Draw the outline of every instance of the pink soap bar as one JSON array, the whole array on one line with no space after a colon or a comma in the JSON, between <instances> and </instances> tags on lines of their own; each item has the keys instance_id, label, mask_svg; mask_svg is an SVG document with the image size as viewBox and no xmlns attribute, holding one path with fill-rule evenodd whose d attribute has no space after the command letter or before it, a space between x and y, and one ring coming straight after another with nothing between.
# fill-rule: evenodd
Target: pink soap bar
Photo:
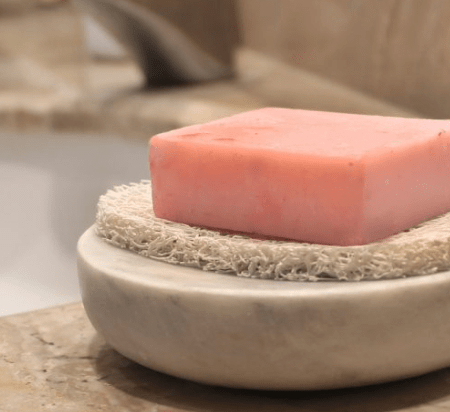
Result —
<instances>
[{"instance_id":1,"label":"pink soap bar","mask_svg":"<svg viewBox=\"0 0 450 412\"><path fill-rule=\"evenodd\" d=\"M154 136L150 141L150 164L152 180L154 212L160 218L192 225L320 244L341 245L362 245L393 235L450 210L450 121L399 118L274 108L267 108L240 114L206 124L191 126Z\"/></svg>"}]
</instances>

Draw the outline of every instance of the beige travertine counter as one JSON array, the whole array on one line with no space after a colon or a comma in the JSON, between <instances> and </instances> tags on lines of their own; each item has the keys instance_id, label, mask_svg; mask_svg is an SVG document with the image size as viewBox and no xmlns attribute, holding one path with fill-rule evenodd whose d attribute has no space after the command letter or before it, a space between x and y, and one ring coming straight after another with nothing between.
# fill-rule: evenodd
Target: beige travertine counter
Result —
<instances>
[{"instance_id":1,"label":"beige travertine counter","mask_svg":"<svg viewBox=\"0 0 450 412\"><path fill-rule=\"evenodd\" d=\"M415 113L376 99L307 72L301 71L248 49L242 49L237 52L237 75L235 79L212 83L157 90L145 90L140 87L141 74L131 61L90 63L86 69L88 85L85 91L64 88L54 91L12 90L0 90L0 130L31 133L58 132L116 133L129 137L149 138L153 134L175 128L209 121L241 112L269 106L273 106L409 117L421 117Z\"/></svg>"},{"instance_id":2,"label":"beige travertine counter","mask_svg":"<svg viewBox=\"0 0 450 412\"><path fill-rule=\"evenodd\" d=\"M171 377L145 368L125 358L109 347L90 325L81 303L69 305L23 314L0 318L0 412L39 412L43 411L74 412L122 411L183 412L292 412L296 411L313 412L323 411L380 412L395 411L400 412L442 412L450 409L450 369L445 369L416 378L375 386L342 390L311 392L274 392L238 390L206 386Z\"/></svg>"}]
</instances>

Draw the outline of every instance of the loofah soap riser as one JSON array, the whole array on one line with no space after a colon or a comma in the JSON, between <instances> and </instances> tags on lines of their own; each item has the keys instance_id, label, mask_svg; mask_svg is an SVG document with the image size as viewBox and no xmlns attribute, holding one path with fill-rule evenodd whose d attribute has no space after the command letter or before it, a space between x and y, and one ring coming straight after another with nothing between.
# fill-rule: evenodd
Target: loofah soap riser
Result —
<instances>
[{"instance_id":1,"label":"loofah soap riser","mask_svg":"<svg viewBox=\"0 0 450 412\"><path fill-rule=\"evenodd\" d=\"M118 186L99 198L96 220L96 234L112 245L128 249L141 255L169 263L195 267L203 270L253 278L300 281L346 280L350 281L388 279L427 275L450 269L450 213L424 223L412 229L381 241L361 246L332 246L271 240L259 240L190 226L156 218L153 212L151 185L148 180L137 184Z\"/></svg>"}]
</instances>

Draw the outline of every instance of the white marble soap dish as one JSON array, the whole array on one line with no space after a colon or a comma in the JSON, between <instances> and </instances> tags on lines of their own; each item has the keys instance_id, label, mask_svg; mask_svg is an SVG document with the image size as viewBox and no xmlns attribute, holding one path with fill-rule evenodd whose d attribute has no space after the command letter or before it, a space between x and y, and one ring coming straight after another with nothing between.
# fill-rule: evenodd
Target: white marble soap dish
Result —
<instances>
[{"instance_id":1,"label":"white marble soap dish","mask_svg":"<svg viewBox=\"0 0 450 412\"><path fill-rule=\"evenodd\" d=\"M283 390L312 390L338 388L385 382L418 375L450 365L450 272L404 279L355 282L324 282L312 283L249 279L217 274L155 261L109 245L97 237L92 226L80 239L78 244L79 276L84 306L93 325L112 347L132 360L158 371L202 383L240 388Z\"/></svg>"}]
</instances>

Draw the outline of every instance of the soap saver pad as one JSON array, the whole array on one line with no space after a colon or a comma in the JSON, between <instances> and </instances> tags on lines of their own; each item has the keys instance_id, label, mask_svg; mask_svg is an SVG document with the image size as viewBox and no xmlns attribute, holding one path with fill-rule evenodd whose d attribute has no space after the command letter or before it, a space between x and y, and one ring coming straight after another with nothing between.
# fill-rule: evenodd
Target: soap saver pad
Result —
<instances>
[{"instance_id":1,"label":"soap saver pad","mask_svg":"<svg viewBox=\"0 0 450 412\"><path fill-rule=\"evenodd\" d=\"M423 223L409 230L380 241L360 246L334 246L274 240L262 240L240 235L227 234L157 218L153 213L151 181L144 180L139 183L117 186L100 197L97 207L95 231L97 235L111 245L132 251L146 257L168 263L198 268L203 270L249 278L298 281L351 281L391 279L428 275L450 270L450 212Z\"/></svg>"}]
</instances>

